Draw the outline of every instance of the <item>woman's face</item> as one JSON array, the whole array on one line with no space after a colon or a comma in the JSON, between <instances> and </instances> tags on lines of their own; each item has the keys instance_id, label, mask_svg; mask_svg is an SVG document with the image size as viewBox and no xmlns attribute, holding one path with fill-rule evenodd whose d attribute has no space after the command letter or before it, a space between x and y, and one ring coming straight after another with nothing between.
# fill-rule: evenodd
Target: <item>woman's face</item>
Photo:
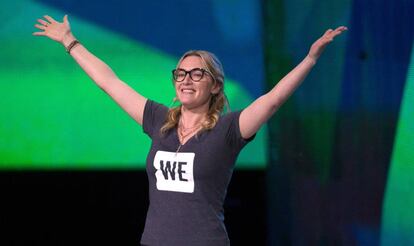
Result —
<instances>
[{"instance_id":1,"label":"woman's face","mask_svg":"<svg viewBox=\"0 0 414 246\"><path fill-rule=\"evenodd\" d=\"M196 108L208 104L212 94L218 93L220 89L216 82L214 84L214 80L211 74L207 72L202 72L197 69L204 69L203 63L200 57L196 56L188 56L182 60L177 69L179 71L179 76L181 79L185 76L183 80L180 82L175 81L175 86L176 94L178 98L182 105L189 109ZM185 71L189 72L193 70L193 80L188 72L186 75ZM203 75L200 80L200 74L204 74ZM198 80L200 81L193 81Z\"/></svg>"}]
</instances>

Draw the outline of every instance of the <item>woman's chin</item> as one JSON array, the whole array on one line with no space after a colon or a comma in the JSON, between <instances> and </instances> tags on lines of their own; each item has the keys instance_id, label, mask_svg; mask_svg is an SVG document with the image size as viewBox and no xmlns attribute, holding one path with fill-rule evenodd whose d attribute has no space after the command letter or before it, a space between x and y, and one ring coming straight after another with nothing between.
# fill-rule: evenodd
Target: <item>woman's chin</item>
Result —
<instances>
[{"instance_id":1,"label":"woman's chin","mask_svg":"<svg viewBox=\"0 0 414 246\"><path fill-rule=\"evenodd\" d=\"M179 101L182 103L180 104L184 106L184 107L189 109L192 108L196 107L197 104L193 101L188 100Z\"/></svg>"},{"instance_id":2,"label":"woman's chin","mask_svg":"<svg viewBox=\"0 0 414 246\"><path fill-rule=\"evenodd\" d=\"M192 109L197 108L204 105L204 104L208 103L208 99L204 100L203 100L200 98L196 98L192 96L186 95L180 95L178 98L181 104L182 105L186 108L188 109Z\"/></svg>"},{"instance_id":3,"label":"woman's chin","mask_svg":"<svg viewBox=\"0 0 414 246\"><path fill-rule=\"evenodd\" d=\"M178 97L178 98L181 103L181 104L185 105L189 105L197 103L194 97L192 96L186 95L182 95Z\"/></svg>"}]
</instances>

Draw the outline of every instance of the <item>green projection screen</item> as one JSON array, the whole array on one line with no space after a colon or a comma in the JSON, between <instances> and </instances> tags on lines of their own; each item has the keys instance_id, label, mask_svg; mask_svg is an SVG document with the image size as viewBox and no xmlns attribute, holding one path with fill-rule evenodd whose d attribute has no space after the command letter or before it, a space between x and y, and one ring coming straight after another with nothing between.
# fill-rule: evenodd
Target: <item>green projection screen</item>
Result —
<instances>
[{"instance_id":1,"label":"green projection screen","mask_svg":"<svg viewBox=\"0 0 414 246\"><path fill-rule=\"evenodd\" d=\"M61 45L46 38L33 36L35 20L46 13L60 20L65 13L57 9L32 1L18 1L14 3L0 3L2 13L15 13L2 15L0 32L1 38L0 54L1 58L0 81L0 170L17 169L96 169L143 168L150 143L149 139L138 125L101 90L95 85L65 51ZM123 80L146 97L169 106L172 101L174 93L169 72L174 68L179 57L175 57L147 44L139 42L69 14L70 25L76 36L89 50L107 63L118 75ZM263 168L265 164L265 129L261 129L255 140L246 147L238 158L237 168ZM231 77L227 77L225 88L232 110L241 109L253 100L252 96Z\"/></svg>"},{"instance_id":2,"label":"green projection screen","mask_svg":"<svg viewBox=\"0 0 414 246\"><path fill-rule=\"evenodd\" d=\"M384 202L382 222L381 243L382 246L393 245L414 245L414 215L413 211L414 205L414 157L413 153L414 147L414 58L414 49L412 49L411 59L403 99L401 105L401 109L394 146L386 190L384 198Z\"/></svg>"}]
</instances>

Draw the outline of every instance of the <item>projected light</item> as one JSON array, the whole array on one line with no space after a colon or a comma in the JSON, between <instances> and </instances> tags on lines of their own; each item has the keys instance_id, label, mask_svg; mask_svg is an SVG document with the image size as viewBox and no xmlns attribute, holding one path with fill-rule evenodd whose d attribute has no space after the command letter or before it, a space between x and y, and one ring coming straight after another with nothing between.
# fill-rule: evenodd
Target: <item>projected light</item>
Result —
<instances>
[{"instance_id":1,"label":"projected light","mask_svg":"<svg viewBox=\"0 0 414 246\"><path fill-rule=\"evenodd\" d=\"M2 27L0 52L2 63L0 70L0 169L94 169L143 168L150 144L150 140L142 131L141 127L137 124L110 99L103 91L98 88L66 53L61 45L42 37L35 37L30 34L34 31L33 25L36 19L47 13L60 19L65 13L49 7L24 0L25 4L18 4L19 10L15 17L11 16L6 25ZM163 52L147 44L130 39L114 32L80 20L74 16L70 16L71 25L76 35L87 48L110 65L120 78L143 95L168 106L174 96L170 75L171 69L175 67L178 57ZM253 168L263 168L265 163L265 136L262 128L253 144L248 145L239 157L238 167ZM245 107L253 99L238 82L229 78L226 82L226 92L233 110ZM7 3L1 3L2 7L8 7Z\"/></svg>"},{"instance_id":2,"label":"projected light","mask_svg":"<svg viewBox=\"0 0 414 246\"><path fill-rule=\"evenodd\" d=\"M413 211L414 205L414 152L414 94L414 49L412 49L411 62L409 69L403 100L401 104L401 108L397 132L394 147L388 179L387 189L385 194L382 221L381 246L394 245L414 245L414 215Z\"/></svg>"}]
</instances>

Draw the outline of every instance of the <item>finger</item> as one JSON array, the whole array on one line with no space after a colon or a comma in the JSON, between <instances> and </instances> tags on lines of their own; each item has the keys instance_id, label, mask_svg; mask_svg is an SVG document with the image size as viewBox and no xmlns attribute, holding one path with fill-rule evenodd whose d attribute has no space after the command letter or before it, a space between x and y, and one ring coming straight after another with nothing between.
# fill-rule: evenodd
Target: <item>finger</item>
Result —
<instances>
[{"instance_id":1,"label":"finger","mask_svg":"<svg viewBox=\"0 0 414 246\"><path fill-rule=\"evenodd\" d=\"M37 19L38 22L43 25L48 26L46 25L51 24L42 19Z\"/></svg>"},{"instance_id":2,"label":"finger","mask_svg":"<svg viewBox=\"0 0 414 246\"><path fill-rule=\"evenodd\" d=\"M43 32L33 32L32 35L37 36L45 36L45 33Z\"/></svg>"},{"instance_id":3,"label":"finger","mask_svg":"<svg viewBox=\"0 0 414 246\"><path fill-rule=\"evenodd\" d=\"M64 23L68 23L68 15L66 14L63 18Z\"/></svg>"},{"instance_id":4,"label":"finger","mask_svg":"<svg viewBox=\"0 0 414 246\"><path fill-rule=\"evenodd\" d=\"M335 31L342 31L340 32L345 31L348 29L346 26L341 26L337 28L336 27Z\"/></svg>"},{"instance_id":5,"label":"finger","mask_svg":"<svg viewBox=\"0 0 414 246\"><path fill-rule=\"evenodd\" d=\"M336 36L340 34L344 31L348 29L344 26L341 26L339 27L334 30L330 29L326 32L324 36L325 40L329 42L333 41L333 40ZM332 31L329 31L330 30Z\"/></svg>"},{"instance_id":6,"label":"finger","mask_svg":"<svg viewBox=\"0 0 414 246\"><path fill-rule=\"evenodd\" d=\"M51 23L56 23L57 21L53 19L53 18L48 15L44 15L43 17Z\"/></svg>"},{"instance_id":7,"label":"finger","mask_svg":"<svg viewBox=\"0 0 414 246\"><path fill-rule=\"evenodd\" d=\"M39 29L41 30L45 30L47 28L43 25L35 24L34 26Z\"/></svg>"},{"instance_id":8,"label":"finger","mask_svg":"<svg viewBox=\"0 0 414 246\"><path fill-rule=\"evenodd\" d=\"M336 28L334 32L335 35L337 35L347 30L347 27L343 26L339 26L341 27Z\"/></svg>"},{"instance_id":9,"label":"finger","mask_svg":"<svg viewBox=\"0 0 414 246\"><path fill-rule=\"evenodd\" d=\"M332 38L333 38L339 35L343 32L347 30L347 28L345 27L340 27L336 29L332 34Z\"/></svg>"},{"instance_id":10,"label":"finger","mask_svg":"<svg viewBox=\"0 0 414 246\"><path fill-rule=\"evenodd\" d=\"M325 35L327 35L333 31L332 29L328 29L324 34Z\"/></svg>"}]
</instances>

